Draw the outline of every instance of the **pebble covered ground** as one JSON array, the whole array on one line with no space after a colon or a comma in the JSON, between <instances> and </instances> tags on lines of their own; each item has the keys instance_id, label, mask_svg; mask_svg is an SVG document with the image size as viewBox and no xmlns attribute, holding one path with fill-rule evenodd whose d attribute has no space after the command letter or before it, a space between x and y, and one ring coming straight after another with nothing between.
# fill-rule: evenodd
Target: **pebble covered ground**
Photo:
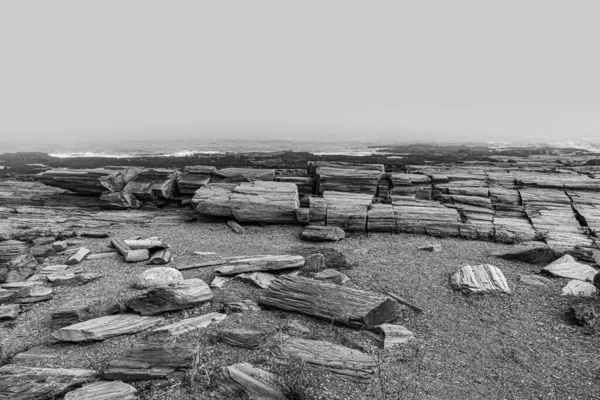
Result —
<instances>
[{"instance_id":1,"label":"pebble covered ground","mask_svg":"<svg viewBox=\"0 0 600 400\"><path fill-rule=\"evenodd\" d=\"M554 278L548 287L529 286L519 282L519 275L537 274L542 267L493 257L493 253L511 248L502 244L401 234L351 235L341 242L323 244L302 242L299 237L302 228L294 226L247 226L247 235L237 235L226 224L193 222L177 226L121 227L109 231L113 237L156 236L171 244L175 265L187 265L225 256L271 254L286 254L297 245L333 248L343 253L353 268L342 271L352 279L346 286L370 290L387 290L406 298L425 309L422 315L403 307L397 323L413 331L417 339L388 350L381 350L362 332L297 314L273 310L230 315L219 327L238 327L260 322L272 323L290 335L342 344L352 341L363 346L380 360L377 372L368 384L350 383L330 374L307 367L304 387L310 399L596 399L600 390L600 335L574 324L567 311L574 304L599 301L561 296L560 292L567 280ZM144 263L128 264L115 258L82 261L84 271L104 274L100 280L78 287L56 287L52 300L36 304L14 320L0 324L0 340L3 361L7 363L14 354L32 348L62 354L59 358L46 361L38 366L103 369L108 362L125 354L132 344L147 338L144 332L95 343L62 345L51 337L50 314L62 304L74 299L114 298L123 301L141 292L130 287L137 275L149 267ZM141 399L224 399L216 390L215 375L219 367L245 361L281 372L281 366L273 366L269 343L257 350L235 348L213 341L211 327L178 337L177 341L194 342L201 344L201 368L192 385L171 381L136 382ZM467 295L451 290L449 276L463 265L494 264L504 272L514 295ZM217 310L223 296L235 294L243 298L256 299L262 290L245 283L230 280L222 289L214 289L214 300L199 308L164 314L167 323ZM77 238L94 253L107 249L109 239ZM209 283L213 268L184 271L184 278L200 278ZM310 328L310 334L287 329L290 319ZM442 252L426 252L417 248L427 244L442 244ZM67 257L55 256L43 265L63 264ZM196 256L193 251L216 252L214 256Z\"/></svg>"}]
</instances>

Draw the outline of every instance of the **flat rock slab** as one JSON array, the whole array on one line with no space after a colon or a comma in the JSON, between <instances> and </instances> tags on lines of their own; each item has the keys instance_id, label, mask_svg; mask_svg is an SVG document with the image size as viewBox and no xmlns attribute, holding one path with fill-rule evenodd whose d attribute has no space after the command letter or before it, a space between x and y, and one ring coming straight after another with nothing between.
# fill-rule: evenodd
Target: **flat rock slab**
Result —
<instances>
[{"instance_id":1,"label":"flat rock slab","mask_svg":"<svg viewBox=\"0 0 600 400\"><path fill-rule=\"evenodd\" d=\"M117 314L93 319L65 327L58 330L53 333L53 337L61 341L77 342L94 341L99 341L118 336L140 332L153 327L165 320L160 317L152 317L140 316L133 314Z\"/></svg>"},{"instance_id":2,"label":"flat rock slab","mask_svg":"<svg viewBox=\"0 0 600 400\"><path fill-rule=\"evenodd\" d=\"M532 264L536 264L549 263L554 261L560 256L553 250L546 246L514 246L511 250L495 254L496 257L508 260L516 260Z\"/></svg>"},{"instance_id":3,"label":"flat rock slab","mask_svg":"<svg viewBox=\"0 0 600 400\"><path fill-rule=\"evenodd\" d=\"M180 282L184 280L183 276L180 271L174 268L166 267L155 267L146 270L139 275L133 286L139 289L147 289L162 286L166 286L173 283Z\"/></svg>"},{"instance_id":4,"label":"flat rock slab","mask_svg":"<svg viewBox=\"0 0 600 400\"><path fill-rule=\"evenodd\" d=\"M504 276L501 270L494 266L487 264L473 266L467 265L451 276L450 283L454 289L470 293L484 294L485 293L505 293L510 294L512 293Z\"/></svg>"},{"instance_id":5,"label":"flat rock slab","mask_svg":"<svg viewBox=\"0 0 600 400\"><path fill-rule=\"evenodd\" d=\"M377 361L375 357L347 347L330 343L325 341L320 341L295 338L289 338L277 346L273 355L281 362L288 362L296 356L308 364L324 368L349 380L367 383L375 372Z\"/></svg>"},{"instance_id":6,"label":"flat rock slab","mask_svg":"<svg viewBox=\"0 0 600 400\"><path fill-rule=\"evenodd\" d=\"M331 282L340 285L342 285L350 281L350 278L344 274L336 270L332 269L326 269L322 271L315 274L314 278L317 279Z\"/></svg>"},{"instance_id":7,"label":"flat rock slab","mask_svg":"<svg viewBox=\"0 0 600 400\"><path fill-rule=\"evenodd\" d=\"M287 398L280 388L273 383L277 380L274 375L266 371L256 367L248 363L239 363L222 368L221 376L218 380L218 384L223 391L230 393L234 396L239 395L240 391L245 392L250 398L264 400L286 400Z\"/></svg>"},{"instance_id":8,"label":"flat rock slab","mask_svg":"<svg viewBox=\"0 0 600 400\"><path fill-rule=\"evenodd\" d=\"M227 313L234 313L253 312L262 310L261 306L256 302L254 300L248 299L230 298L232 299L224 299L221 311Z\"/></svg>"},{"instance_id":9,"label":"flat rock slab","mask_svg":"<svg viewBox=\"0 0 600 400\"><path fill-rule=\"evenodd\" d=\"M583 297L591 297L597 295L598 291L594 285L590 283L574 279L569 282L562 290L561 295L565 296L567 295Z\"/></svg>"},{"instance_id":10,"label":"flat rock slab","mask_svg":"<svg viewBox=\"0 0 600 400\"><path fill-rule=\"evenodd\" d=\"M52 312L51 321L52 328L56 329L71 325L91 319L121 313L124 308L121 304L114 300L108 299L85 299L83 300L74 300L63 305L58 309Z\"/></svg>"},{"instance_id":11,"label":"flat rock slab","mask_svg":"<svg viewBox=\"0 0 600 400\"><path fill-rule=\"evenodd\" d=\"M335 226L326 226L310 225L305 228L301 234L301 238L305 240L312 241L339 241L345 238L345 233L343 229L339 227Z\"/></svg>"},{"instance_id":12,"label":"flat rock slab","mask_svg":"<svg viewBox=\"0 0 600 400\"><path fill-rule=\"evenodd\" d=\"M157 338L165 338L176 337L189 332L208 327L209 325L220 322L227 318L227 314L213 312L201 316L185 319L168 325L162 326L151 331L150 335Z\"/></svg>"},{"instance_id":13,"label":"flat rock slab","mask_svg":"<svg viewBox=\"0 0 600 400\"><path fill-rule=\"evenodd\" d=\"M246 257L234 257L227 259L227 263L218 267L215 271L215 274L220 275L235 275L248 272L268 271L270 272L278 270L293 268L298 268L304 266L305 260L303 256L287 255L260 255L262 256Z\"/></svg>"},{"instance_id":14,"label":"flat rock slab","mask_svg":"<svg viewBox=\"0 0 600 400\"><path fill-rule=\"evenodd\" d=\"M195 307L212 299L212 292L207 284L200 279L189 279L180 282L176 282L166 286L157 287L141 295L131 299L126 304L126 306L143 315L155 315L163 312L180 310Z\"/></svg>"},{"instance_id":15,"label":"flat rock slab","mask_svg":"<svg viewBox=\"0 0 600 400\"><path fill-rule=\"evenodd\" d=\"M598 271L590 266L588 265L577 262L571 255L564 255L564 256L553 262L541 270L554 276L592 282L594 277Z\"/></svg>"},{"instance_id":16,"label":"flat rock slab","mask_svg":"<svg viewBox=\"0 0 600 400\"><path fill-rule=\"evenodd\" d=\"M548 286L552 284L552 281L548 278L537 275L523 275L519 278L522 283L533 286Z\"/></svg>"},{"instance_id":17,"label":"flat rock slab","mask_svg":"<svg viewBox=\"0 0 600 400\"><path fill-rule=\"evenodd\" d=\"M111 361L103 373L104 378L110 380L135 381L157 379L171 379L182 380L187 377L193 379L196 373L199 362L199 345L187 343L148 343L136 343L127 355L121 358Z\"/></svg>"},{"instance_id":18,"label":"flat rock slab","mask_svg":"<svg viewBox=\"0 0 600 400\"><path fill-rule=\"evenodd\" d=\"M84 383L97 379L99 373L93 370L73 369L61 369L39 368L11 365L6 365L0 369L0 399L52 399L62 395L71 389L76 387Z\"/></svg>"},{"instance_id":19,"label":"flat rock slab","mask_svg":"<svg viewBox=\"0 0 600 400\"><path fill-rule=\"evenodd\" d=\"M24 304L41 302L42 301L50 300L52 297L53 289L42 286L33 286L29 291L28 295L23 297L19 297L13 300L14 303Z\"/></svg>"},{"instance_id":20,"label":"flat rock slab","mask_svg":"<svg viewBox=\"0 0 600 400\"><path fill-rule=\"evenodd\" d=\"M214 276L209 286L212 288L222 288L224 284L228 282L229 280L233 279L232 277L216 276Z\"/></svg>"},{"instance_id":21,"label":"flat rock slab","mask_svg":"<svg viewBox=\"0 0 600 400\"><path fill-rule=\"evenodd\" d=\"M63 400L132 400L136 399L135 393L138 391L134 387L121 381L98 381L84 385L80 388L66 394Z\"/></svg>"}]
</instances>

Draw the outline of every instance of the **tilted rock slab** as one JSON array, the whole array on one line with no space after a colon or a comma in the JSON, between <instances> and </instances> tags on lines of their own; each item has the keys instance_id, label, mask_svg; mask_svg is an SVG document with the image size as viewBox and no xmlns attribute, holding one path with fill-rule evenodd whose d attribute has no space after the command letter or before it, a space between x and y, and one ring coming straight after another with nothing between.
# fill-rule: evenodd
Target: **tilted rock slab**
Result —
<instances>
[{"instance_id":1,"label":"tilted rock slab","mask_svg":"<svg viewBox=\"0 0 600 400\"><path fill-rule=\"evenodd\" d=\"M546 272L554 276L591 282L598 271L590 266L588 265L577 262L571 255L566 255L562 257L543 268L542 271Z\"/></svg>"},{"instance_id":2,"label":"tilted rock slab","mask_svg":"<svg viewBox=\"0 0 600 400\"><path fill-rule=\"evenodd\" d=\"M594 285L590 283L579 280L574 279L569 282L561 291L561 295L566 296L566 295L586 297L591 297L597 295L598 291Z\"/></svg>"},{"instance_id":3,"label":"tilted rock slab","mask_svg":"<svg viewBox=\"0 0 600 400\"><path fill-rule=\"evenodd\" d=\"M52 336L58 340L63 341L75 342L96 341L105 340L109 338L128 334L132 334L146 330L155 326L165 320L161 317L152 317L140 316L133 314L118 314L92 319L62 328L54 332Z\"/></svg>"},{"instance_id":4,"label":"tilted rock slab","mask_svg":"<svg viewBox=\"0 0 600 400\"><path fill-rule=\"evenodd\" d=\"M468 265L462 268L457 272L451 276L450 281L451 285L456 289L472 293L506 293L511 294L512 292L501 270L494 266L487 264L472 266Z\"/></svg>"}]
</instances>

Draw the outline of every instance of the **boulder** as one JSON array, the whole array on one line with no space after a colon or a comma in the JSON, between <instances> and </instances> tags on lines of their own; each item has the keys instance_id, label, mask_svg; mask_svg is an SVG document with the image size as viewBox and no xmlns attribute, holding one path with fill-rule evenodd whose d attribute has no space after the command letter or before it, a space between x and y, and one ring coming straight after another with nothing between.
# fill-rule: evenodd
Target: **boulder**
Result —
<instances>
[{"instance_id":1,"label":"boulder","mask_svg":"<svg viewBox=\"0 0 600 400\"><path fill-rule=\"evenodd\" d=\"M139 275L133 286L138 289L148 289L161 286L166 286L172 283L183 281L184 279L180 271L174 268L166 267L155 267L148 269Z\"/></svg>"}]
</instances>

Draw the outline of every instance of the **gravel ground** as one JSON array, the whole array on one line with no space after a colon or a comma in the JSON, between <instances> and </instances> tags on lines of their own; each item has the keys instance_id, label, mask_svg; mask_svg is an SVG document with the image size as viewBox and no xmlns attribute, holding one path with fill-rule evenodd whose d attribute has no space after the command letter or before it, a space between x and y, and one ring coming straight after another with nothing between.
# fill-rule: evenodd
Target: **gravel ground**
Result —
<instances>
[{"instance_id":1,"label":"gravel ground","mask_svg":"<svg viewBox=\"0 0 600 400\"><path fill-rule=\"evenodd\" d=\"M416 339L396 348L380 352L362 332L316 320L302 315L269 310L257 313L231 315L218 326L225 327L245 326L257 322L266 322L285 327L290 318L310 328L310 333L293 335L342 343L349 338L368 348L379 360L379 369L369 384L353 384L312 368L307 369L306 391L316 399L597 399L600 387L600 343L598 335L574 324L567 314L571 305L587 301L559 295L567 280L553 279L550 287L527 286L519 282L519 275L538 273L541 267L494 258L492 253L511 247L501 244L400 234L353 235L338 243L314 244L314 247L333 247L345 255L354 268L344 271L352 280L348 286L364 289L391 291L421 306L426 312L418 315L404 307L397 322L415 333ZM101 369L111 360L123 355L133 343L145 339L146 333L120 337L89 344L59 344L51 336L50 313L62 304L74 299L112 298L125 300L141 292L130 287L136 276L148 267L143 263L127 264L119 260L85 260L82 264L85 272L101 272L103 279L78 287L57 287L52 300L36 304L13 321L0 323L0 340L5 363L12 355L32 347L61 354L60 358L45 362L38 366ZM157 236L171 244L176 265L191 264L222 256L288 253L292 247L304 244L299 240L300 226L248 226L246 235L236 235L223 223L189 223L182 226L130 227L113 229L111 235L125 238L138 235L145 237ZM177 340L201 343L202 368L191 386L169 381L137 383L142 399L223 399L214 390L214 373L221 366L247 361L266 367L273 364L270 360L269 344L258 350L234 348L211 340L212 327L182 336ZM448 284L449 276L463 265L491 263L502 270L514 291L513 295L463 295L452 290ZM199 308L164 315L167 323L219 309L219 298L231 294L256 300L261 290L244 283L230 280L222 289L214 290L215 300ZM108 239L81 238L94 253L107 249ZM184 271L184 278L200 278L210 283L212 268ZM420 245L441 243L443 252L435 253L417 250ZM53 257L45 265L62 264L66 257ZM217 256L197 256L193 251L216 252Z\"/></svg>"}]
</instances>

